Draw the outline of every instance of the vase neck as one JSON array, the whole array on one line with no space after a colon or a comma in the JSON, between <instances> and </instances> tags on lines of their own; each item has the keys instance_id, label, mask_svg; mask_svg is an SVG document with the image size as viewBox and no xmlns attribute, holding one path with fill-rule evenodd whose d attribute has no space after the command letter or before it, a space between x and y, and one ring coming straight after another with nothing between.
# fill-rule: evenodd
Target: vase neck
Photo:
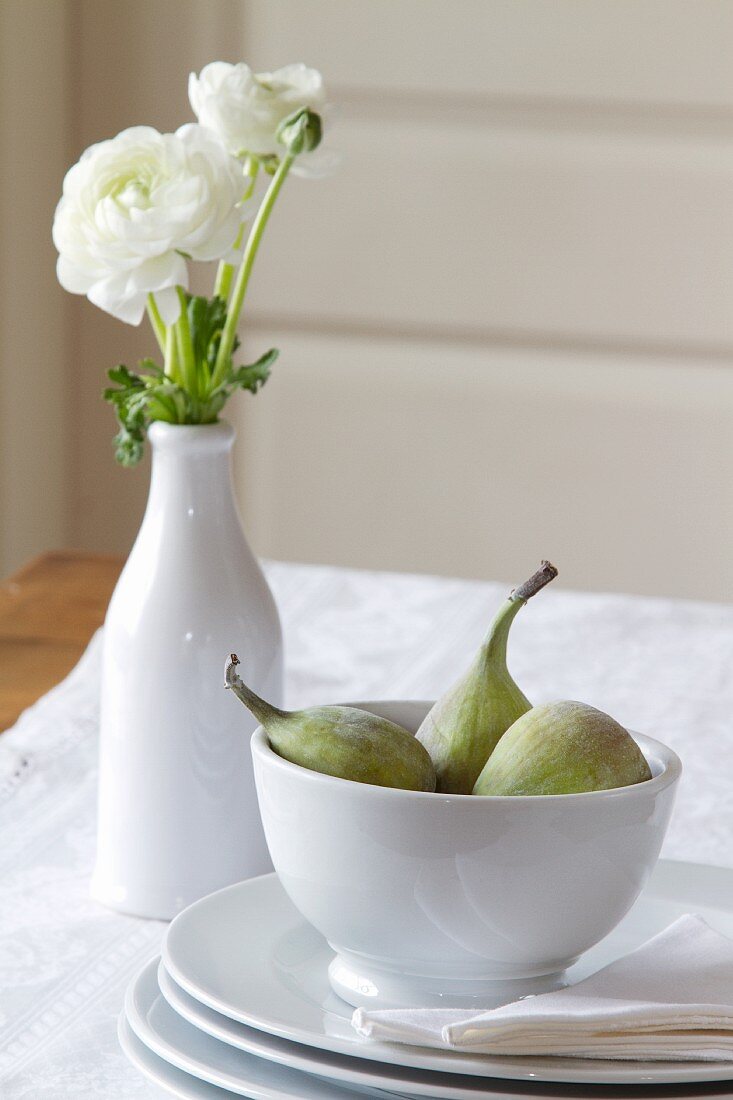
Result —
<instances>
[{"instance_id":1,"label":"vase neck","mask_svg":"<svg viewBox=\"0 0 733 1100\"><path fill-rule=\"evenodd\" d=\"M149 436L152 448L152 472L146 519L172 513L190 521L203 520L209 523L213 518L218 522L236 516L230 457L235 434L230 425L224 422L202 426L172 425L156 422L150 427Z\"/></svg>"},{"instance_id":2,"label":"vase neck","mask_svg":"<svg viewBox=\"0 0 733 1100\"><path fill-rule=\"evenodd\" d=\"M166 454L178 455L187 459L203 458L209 455L229 455L236 435L229 422L221 421L212 424L196 425L175 425L157 421L150 426L148 433L154 456Z\"/></svg>"}]
</instances>

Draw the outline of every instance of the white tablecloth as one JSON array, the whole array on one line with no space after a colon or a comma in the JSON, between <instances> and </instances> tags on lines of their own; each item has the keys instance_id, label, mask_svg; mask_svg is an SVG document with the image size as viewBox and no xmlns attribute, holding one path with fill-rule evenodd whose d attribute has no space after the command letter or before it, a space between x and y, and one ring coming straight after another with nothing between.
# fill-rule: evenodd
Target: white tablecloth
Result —
<instances>
[{"instance_id":1,"label":"white tablecloth","mask_svg":"<svg viewBox=\"0 0 733 1100\"><path fill-rule=\"evenodd\" d=\"M98 635L71 676L23 715L15 727L0 737L0 1096L5 1100L148 1100L161 1094L128 1065L117 1046L116 1023L128 979L158 950L165 925L112 914L89 899L88 883L93 861L97 738L97 701L100 640ZM532 601L515 623L510 644L510 669L532 702L555 698L577 698L607 711L628 727L660 737L683 757L685 775L664 855L733 867L733 607L693 602L564 592L554 586ZM432 698L462 671L510 583L494 584L273 563L267 569L285 627L288 703L300 705L360 698Z\"/></svg>"}]
</instances>

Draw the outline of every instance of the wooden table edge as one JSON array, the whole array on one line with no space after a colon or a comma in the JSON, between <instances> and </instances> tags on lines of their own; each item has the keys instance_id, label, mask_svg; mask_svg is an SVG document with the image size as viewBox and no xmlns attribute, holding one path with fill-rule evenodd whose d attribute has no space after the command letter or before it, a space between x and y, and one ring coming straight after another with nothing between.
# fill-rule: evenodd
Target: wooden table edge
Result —
<instances>
[{"instance_id":1,"label":"wooden table edge","mask_svg":"<svg viewBox=\"0 0 733 1100\"><path fill-rule=\"evenodd\" d=\"M78 661L95 632L103 623L108 603L123 564L120 557L75 550L51 550L34 558L0 582L0 731L12 726L22 711L67 675Z\"/></svg>"}]
</instances>

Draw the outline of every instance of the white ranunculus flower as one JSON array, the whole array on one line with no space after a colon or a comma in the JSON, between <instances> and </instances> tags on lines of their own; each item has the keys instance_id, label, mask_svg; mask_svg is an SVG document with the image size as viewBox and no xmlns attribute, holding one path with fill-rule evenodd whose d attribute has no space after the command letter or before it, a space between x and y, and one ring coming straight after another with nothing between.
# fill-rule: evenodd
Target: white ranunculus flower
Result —
<instances>
[{"instance_id":1,"label":"white ranunculus flower","mask_svg":"<svg viewBox=\"0 0 733 1100\"><path fill-rule=\"evenodd\" d=\"M70 292L87 295L91 302L123 321L137 325L143 317L148 293L153 292L164 320L170 324L180 313L176 285L188 287L187 264L182 252L196 260L214 260L230 255L244 213L240 204L244 188L241 164L231 157L218 138L197 124L188 124L172 134L162 134L150 127L134 127L87 149L65 177L62 196L55 213L52 238L59 253L57 272L61 285Z\"/></svg>"},{"instance_id":2,"label":"white ranunculus flower","mask_svg":"<svg viewBox=\"0 0 733 1100\"><path fill-rule=\"evenodd\" d=\"M303 106L318 110L325 103L325 92L321 73L300 63L288 65L276 71L254 74L248 65L242 62L235 64L213 62L204 67L198 76L191 72L189 79L189 97L192 108L200 123L215 131L235 156L246 154L261 156L282 154L283 150L276 138L277 128L283 119Z\"/></svg>"}]
</instances>

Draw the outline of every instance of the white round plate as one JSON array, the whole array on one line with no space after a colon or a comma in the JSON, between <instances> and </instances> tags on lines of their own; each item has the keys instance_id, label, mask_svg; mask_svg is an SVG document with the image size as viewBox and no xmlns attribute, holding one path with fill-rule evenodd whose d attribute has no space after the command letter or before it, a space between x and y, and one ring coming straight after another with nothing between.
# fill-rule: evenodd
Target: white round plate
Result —
<instances>
[{"instance_id":1,"label":"white round plate","mask_svg":"<svg viewBox=\"0 0 733 1100\"><path fill-rule=\"evenodd\" d=\"M139 1040L130 1027L123 1013L118 1021L118 1038L123 1051L131 1063L147 1078L157 1086L181 1100L224 1100L235 1095L187 1074L161 1059L152 1052Z\"/></svg>"},{"instance_id":2,"label":"white round plate","mask_svg":"<svg viewBox=\"0 0 733 1100\"><path fill-rule=\"evenodd\" d=\"M333 954L324 939L302 918L287 897L274 874L237 884L204 898L179 915L168 929L162 957L169 975L188 994L216 1012L260 1031L322 1050L417 1069L504 1079L607 1084L712 1081L733 1079L733 1062L631 1062L543 1057L503 1057L462 1053L363 1040L350 1027L351 1008L331 992L326 971ZM733 937L733 870L661 860L640 899L614 932L589 952L567 973L569 982L578 981L638 946L683 914L692 911L702 914L716 930Z\"/></svg>"},{"instance_id":3,"label":"white round plate","mask_svg":"<svg viewBox=\"0 0 733 1100\"><path fill-rule=\"evenodd\" d=\"M149 1051L149 1058L169 1063L174 1074L197 1079L209 1088L226 1089L224 1096L244 1096L267 1100L296 1097L300 1100L378 1100L388 1099L419 1100L429 1096L439 1100L539 1100L543 1097L585 1100L600 1096L607 1100L608 1088L574 1084L559 1086L533 1083L527 1086L516 1082L415 1070L331 1054L261 1034L260 1058L218 1040L192 1026L179 1016L160 994L156 979L157 965L155 960L147 965L129 987L125 1004L125 1020L136 1039ZM654 1089L655 1100L701 1095L699 1085ZM624 1100L648 1100L648 1086L624 1087ZM290 1059L284 1062L280 1048L290 1048ZM334 1073L348 1074L338 1082L329 1079ZM718 1092L721 1086L707 1085L705 1096L710 1088Z\"/></svg>"},{"instance_id":4,"label":"white round plate","mask_svg":"<svg viewBox=\"0 0 733 1100\"><path fill-rule=\"evenodd\" d=\"M486 1086L470 1078L465 1088L460 1081L443 1074L417 1070L333 1053L305 1046L253 1029L219 1014L194 999L172 980L161 961L156 978L160 992L181 1021L185 1021L207 1034L231 1046L276 1063L347 1084L388 1090L392 1093L408 1091L416 1097L432 1097L438 1100L474 1100L499 1093L485 1091ZM145 1004L150 998L149 976L144 970L136 981L137 997L131 986L128 999L138 1001L137 1014L145 1014ZM174 1021L168 1021L170 1029L175 1029Z\"/></svg>"},{"instance_id":5,"label":"white round plate","mask_svg":"<svg viewBox=\"0 0 733 1100\"><path fill-rule=\"evenodd\" d=\"M177 1016L160 994L157 985L157 959L144 968L128 989L123 1018L120 1025L120 1041L126 1054L145 1073L150 1075L151 1068L158 1073L157 1083L165 1087L166 1064L172 1072L166 1075L179 1089L188 1085L182 1078L188 1078L192 1089L204 1084L204 1091L191 1091L193 1097L214 1097L218 1100L223 1096L245 1096L255 1100L383 1100L385 1094L375 1089L344 1086L250 1055L218 1041L199 1031ZM147 1056L140 1053L139 1046L147 1051ZM133 1043L128 1035L128 1030L137 1043ZM185 1091L176 1094L187 1096Z\"/></svg>"}]
</instances>

